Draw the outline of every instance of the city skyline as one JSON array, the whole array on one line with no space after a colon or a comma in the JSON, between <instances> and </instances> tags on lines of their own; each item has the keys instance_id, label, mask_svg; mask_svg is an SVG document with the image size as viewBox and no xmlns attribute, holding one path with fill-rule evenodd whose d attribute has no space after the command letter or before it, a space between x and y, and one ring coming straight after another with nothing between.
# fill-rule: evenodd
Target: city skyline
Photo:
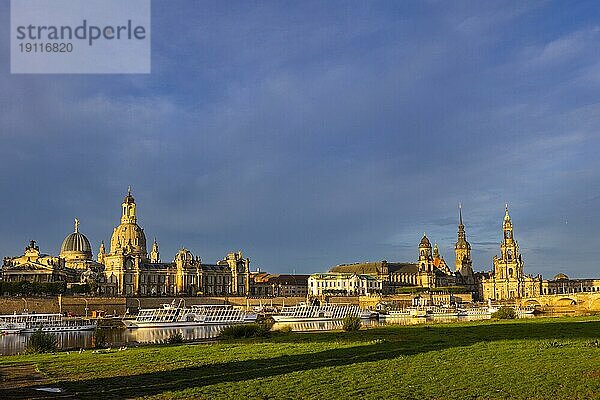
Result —
<instances>
[{"instance_id":1,"label":"city skyline","mask_svg":"<svg viewBox=\"0 0 600 400\"><path fill-rule=\"evenodd\" d=\"M291 3L152 2L152 73L147 75L94 75L10 74L9 40L10 16L9 1L0 2L0 148L4 148L0 181L4 207L0 208L0 255L16 255L33 238L45 253L57 253L76 216L97 253L100 240L108 241L118 215L122 194L131 183L140 205L139 216L150 240L156 236L164 258L171 258L184 245L206 260L217 260L229 251L243 250L253 264L274 273L315 272L336 264L372 260L414 261L421 234L425 231L447 261L452 259L458 219L457 203L462 202L467 235L473 249L473 269L489 271L499 249L505 202L510 205L526 273L550 278L560 271L572 277L597 277L600 234L600 167L598 158L600 119L598 110L600 11L593 1L568 4L541 2L453 2L449 4L380 2L313 2Z\"/></svg>"},{"instance_id":2,"label":"city skyline","mask_svg":"<svg viewBox=\"0 0 600 400\"><path fill-rule=\"evenodd\" d=\"M337 265L349 264L372 261L406 262L413 263L418 257L418 247L415 243L414 249L417 256L413 259L402 260L398 259L377 259L364 260L344 261L334 264L318 267L314 270L306 270L301 266L287 270L273 271L277 273L313 273L325 270ZM190 245L181 245L174 251L172 256L161 252L163 262L168 262L172 261L180 250L186 249L198 253L198 249ZM445 253L441 250L440 254L442 258L446 259L451 269L454 270L454 265L455 243L451 243L449 250L450 256L446 257ZM255 264L252 269L272 272L272 268L268 266L260 264L260 260L251 260ZM110 240L100 239L97 246L92 245L92 251L94 258L98 258L98 251L93 248L100 248L101 244L107 245L110 244ZM459 203L457 207L459 215L457 222L457 229L460 229L459 224L464 227L464 222L462 214L462 203ZM74 231L78 233L81 222L78 217L73 217L74 229L65 234L67 236ZM162 244L157 235L147 237L148 243L155 242L162 248ZM493 265L489 268L486 266L480 268L474 267L475 272L487 272L493 270ZM444 249L449 246L440 243L432 238L431 239L433 244L440 249ZM51 250L45 250L41 248L42 252L51 255L56 255L59 253ZM128 197L132 196L132 189L130 184L125 194ZM205 262L213 260L205 257L202 254L196 253ZM39 247L40 243L39 240L32 238L28 242L35 242ZM228 252L241 251L244 249L237 249L229 248ZM505 203L505 212L508 213L509 209L509 204ZM525 271L526 274L533 275L539 274ZM410 244L406 243L405 247L410 248ZM14 255L3 255L3 257L9 257ZM423 232L423 236L427 236L427 232ZM173 247L167 244L166 248ZM140 225L144 230L144 224ZM500 245L502 240L497 243ZM467 231L467 239L469 238ZM60 239L61 244L63 239ZM219 258L214 259L219 261ZM476 247L474 251L476 254Z\"/></svg>"}]
</instances>

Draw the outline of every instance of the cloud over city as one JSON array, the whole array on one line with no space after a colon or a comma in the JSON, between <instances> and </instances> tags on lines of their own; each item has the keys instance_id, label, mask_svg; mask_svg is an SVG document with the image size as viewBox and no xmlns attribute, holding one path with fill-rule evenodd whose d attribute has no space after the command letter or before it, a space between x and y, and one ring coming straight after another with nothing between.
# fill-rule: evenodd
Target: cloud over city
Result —
<instances>
[{"instance_id":1,"label":"cloud over city","mask_svg":"<svg viewBox=\"0 0 600 400\"><path fill-rule=\"evenodd\" d=\"M490 270L500 242L504 204L508 202L527 272L550 277L560 271L577 278L597 275L600 180L600 112L597 94L600 84L598 8L589 3L567 4L496 2L485 9L470 1L433 5L428 2L295 2L229 3L180 1L152 2L152 74L144 75L10 75L9 41L9 1L0 1L0 146L3 150L0 183L4 206L0 210L0 255L18 255L31 238L38 241L41 251L55 255L77 216L96 253L101 240L107 241L119 220L121 200L131 184L138 206L139 221L149 239L158 238L163 259L171 259L182 245L209 262L224 256L227 251L243 250L253 264L271 272L316 272L338 263L370 260L415 261L420 237L425 231L447 260L453 259L459 201L463 203L463 214L476 270Z\"/></svg>"}]
</instances>

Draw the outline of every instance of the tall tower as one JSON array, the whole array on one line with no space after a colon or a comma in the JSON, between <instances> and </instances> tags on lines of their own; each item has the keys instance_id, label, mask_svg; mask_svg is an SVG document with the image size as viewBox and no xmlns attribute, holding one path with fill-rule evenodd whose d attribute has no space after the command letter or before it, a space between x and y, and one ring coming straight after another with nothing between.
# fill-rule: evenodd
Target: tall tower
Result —
<instances>
[{"instance_id":1,"label":"tall tower","mask_svg":"<svg viewBox=\"0 0 600 400\"><path fill-rule=\"evenodd\" d=\"M424 287L435 287L435 281L434 266L432 252L432 247L430 242L426 235L424 234L419 244L418 273L418 282L419 286Z\"/></svg>"},{"instance_id":2,"label":"tall tower","mask_svg":"<svg viewBox=\"0 0 600 400\"><path fill-rule=\"evenodd\" d=\"M455 263L456 271L460 273L465 278L473 276L471 253L471 248L470 244L466 239L466 234L462 216L462 205L459 203L459 214L458 237L455 247L455 252L456 258Z\"/></svg>"},{"instance_id":3,"label":"tall tower","mask_svg":"<svg viewBox=\"0 0 600 400\"><path fill-rule=\"evenodd\" d=\"M159 263L160 261L160 256L158 244L155 237L152 247L152 249L150 255L150 262L153 263Z\"/></svg>"},{"instance_id":4,"label":"tall tower","mask_svg":"<svg viewBox=\"0 0 600 400\"><path fill-rule=\"evenodd\" d=\"M420 242L419 247L419 265L421 270L429 270L432 264L432 247L430 242L426 235L424 234Z\"/></svg>"},{"instance_id":5,"label":"tall tower","mask_svg":"<svg viewBox=\"0 0 600 400\"><path fill-rule=\"evenodd\" d=\"M513 230L513 225L509 213L507 203L505 210L505 215L503 223L503 240L501 244L501 253L500 257L496 257L494 263L496 276L508 279L519 279L523 277L523 264L519 250L518 242L514 239Z\"/></svg>"}]
</instances>

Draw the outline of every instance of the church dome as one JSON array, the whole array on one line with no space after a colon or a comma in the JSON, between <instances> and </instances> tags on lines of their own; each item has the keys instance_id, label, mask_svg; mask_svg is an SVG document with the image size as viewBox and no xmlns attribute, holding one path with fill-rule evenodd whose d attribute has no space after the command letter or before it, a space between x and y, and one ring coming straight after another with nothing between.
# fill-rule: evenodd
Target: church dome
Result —
<instances>
[{"instance_id":1,"label":"church dome","mask_svg":"<svg viewBox=\"0 0 600 400\"><path fill-rule=\"evenodd\" d=\"M122 249L127 252L134 254L139 254L146 255L147 251L146 244L146 237L143 229L134 223L122 223L114 229L111 239L111 253L115 253L117 250Z\"/></svg>"},{"instance_id":2,"label":"church dome","mask_svg":"<svg viewBox=\"0 0 600 400\"><path fill-rule=\"evenodd\" d=\"M553 279L553 280L557 281L558 280L568 280L569 278L566 274L562 273L558 273L560 274L555 275Z\"/></svg>"},{"instance_id":3,"label":"church dome","mask_svg":"<svg viewBox=\"0 0 600 400\"><path fill-rule=\"evenodd\" d=\"M431 247L431 244L429 240L426 235L424 235L420 242L420 247Z\"/></svg>"},{"instance_id":4,"label":"church dome","mask_svg":"<svg viewBox=\"0 0 600 400\"><path fill-rule=\"evenodd\" d=\"M66 237L61 245L60 256L68 260L92 259L92 252L90 242L84 234L80 233L78 229L79 222L76 218L75 223L75 231Z\"/></svg>"}]
</instances>

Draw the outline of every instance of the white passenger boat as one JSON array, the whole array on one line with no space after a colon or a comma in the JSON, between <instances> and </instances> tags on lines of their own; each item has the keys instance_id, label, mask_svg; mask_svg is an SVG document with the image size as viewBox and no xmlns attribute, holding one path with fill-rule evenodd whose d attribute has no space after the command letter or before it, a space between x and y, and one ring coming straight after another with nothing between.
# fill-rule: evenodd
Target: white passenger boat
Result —
<instances>
[{"instance_id":1,"label":"white passenger boat","mask_svg":"<svg viewBox=\"0 0 600 400\"><path fill-rule=\"evenodd\" d=\"M20 334L23 329L23 324L9 323L4 323L0 322L0 334L6 335L7 334Z\"/></svg>"},{"instance_id":2,"label":"white passenger boat","mask_svg":"<svg viewBox=\"0 0 600 400\"><path fill-rule=\"evenodd\" d=\"M169 304L163 304L162 308L148 309L140 309L137 316L133 319L123 319L123 323L129 328L157 328L211 325L221 325L236 324L249 322L253 322L257 319L257 314L248 314L242 309L234 307L230 305L194 305L188 308Z\"/></svg>"},{"instance_id":3,"label":"white passenger boat","mask_svg":"<svg viewBox=\"0 0 600 400\"><path fill-rule=\"evenodd\" d=\"M64 317L60 314L49 314L45 313L35 314L23 313L25 314L16 314L0 315L0 332L5 333L31 333L41 329L44 332L60 332L77 331L94 330L97 324L96 321L86 319L69 317Z\"/></svg>"},{"instance_id":4,"label":"white passenger boat","mask_svg":"<svg viewBox=\"0 0 600 400\"><path fill-rule=\"evenodd\" d=\"M481 307L473 307L461 308L458 310L459 316L486 316L491 314L491 313L496 311L495 309L485 306Z\"/></svg>"},{"instance_id":5,"label":"white passenger boat","mask_svg":"<svg viewBox=\"0 0 600 400\"><path fill-rule=\"evenodd\" d=\"M428 316L429 315L435 317L456 317L460 315L459 310L455 307L445 307L441 306L439 307L431 307L427 309Z\"/></svg>"},{"instance_id":6,"label":"white passenger boat","mask_svg":"<svg viewBox=\"0 0 600 400\"><path fill-rule=\"evenodd\" d=\"M325 321L340 320L348 316L356 316L365 319L370 318L371 312L367 310L362 310L358 305L342 304L309 305L302 303L296 306L283 307L279 313L272 316L275 322L290 322L313 321Z\"/></svg>"},{"instance_id":7,"label":"white passenger boat","mask_svg":"<svg viewBox=\"0 0 600 400\"><path fill-rule=\"evenodd\" d=\"M387 318L391 319L396 318L402 318L411 317L411 310L409 309L400 309L396 310L389 310L385 313L380 313L378 317L386 319Z\"/></svg>"}]
</instances>

